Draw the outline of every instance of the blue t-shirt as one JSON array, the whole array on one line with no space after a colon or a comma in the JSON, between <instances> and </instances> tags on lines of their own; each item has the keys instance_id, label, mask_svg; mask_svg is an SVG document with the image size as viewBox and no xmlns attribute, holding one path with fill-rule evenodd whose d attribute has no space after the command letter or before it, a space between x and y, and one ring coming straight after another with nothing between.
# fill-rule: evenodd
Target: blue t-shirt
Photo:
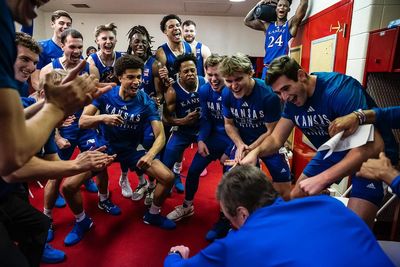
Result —
<instances>
[{"instance_id":1,"label":"blue t-shirt","mask_svg":"<svg viewBox=\"0 0 400 267\"><path fill-rule=\"evenodd\" d=\"M187 91L180 85L179 81L175 82L173 85L176 94L175 109L175 114L176 118L183 118L187 116L191 112L195 111L196 109L200 109L200 103L198 89L206 82L204 78L198 75L197 88L192 92ZM198 122L191 125L187 125L179 126L177 132L181 133L193 135L197 135L199 130L200 123Z\"/></svg>"},{"instance_id":2,"label":"blue t-shirt","mask_svg":"<svg viewBox=\"0 0 400 267\"><path fill-rule=\"evenodd\" d=\"M122 54L123 53L114 51L114 60L111 66L106 66L98 55L98 53L94 53L88 56L92 58L99 72L100 76L100 82L105 82L116 81L115 77L114 76L114 67L116 60L120 58Z\"/></svg>"},{"instance_id":3,"label":"blue t-shirt","mask_svg":"<svg viewBox=\"0 0 400 267\"><path fill-rule=\"evenodd\" d=\"M54 59L62 57L63 53L63 52L62 48L57 45L52 39L49 39L45 40L39 41L39 45L40 44L42 48L42 52L39 56L39 61L36 68L40 70L54 60Z\"/></svg>"},{"instance_id":4,"label":"blue t-shirt","mask_svg":"<svg viewBox=\"0 0 400 267\"><path fill-rule=\"evenodd\" d=\"M315 267L357 266L370 267L395 267L383 251L372 232L364 222L354 213L337 200L328 196L311 196L285 202L281 199L277 199L273 204L255 210L247 219L240 229L230 231L225 238L216 240L207 247L189 259L184 259L175 253L167 256L164 262L164 267L208 267L225 266L234 267L251 266L264 267L279 266L296 267L300 266Z\"/></svg>"},{"instance_id":5,"label":"blue t-shirt","mask_svg":"<svg viewBox=\"0 0 400 267\"><path fill-rule=\"evenodd\" d=\"M197 67L196 65L197 70L197 74L200 76L206 77L205 76L203 60L204 61L201 51L202 47L202 43L198 42L195 48L195 54L197 61Z\"/></svg>"},{"instance_id":6,"label":"blue t-shirt","mask_svg":"<svg viewBox=\"0 0 400 267\"><path fill-rule=\"evenodd\" d=\"M393 129L399 129L400 127L400 106L392 106L394 107L380 108L373 108L376 114L376 122L380 122L385 124L389 127Z\"/></svg>"},{"instance_id":7,"label":"blue t-shirt","mask_svg":"<svg viewBox=\"0 0 400 267\"><path fill-rule=\"evenodd\" d=\"M157 96L157 94L154 82L153 70L152 68L154 61L155 63L155 58L152 56L146 60L146 61L144 65L143 74L143 81L141 86L144 91L150 96L153 97Z\"/></svg>"},{"instance_id":8,"label":"blue t-shirt","mask_svg":"<svg viewBox=\"0 0 400 267\"><path fill-rule=\"evenodd\" d=\"M176 75L178 71L174 69L174 63L177 57L172 51L166 42L164 44L160 46L163 50L165 54L166 58L166 66L168 70L169 74L169 77L176 78ZM192 52L191 46L187 43L188 42L183 41L183 54L191 54Z\"/></svg>"},{"instance_id":9,"label":"blue t-shirt","mask_svg":"<svg viewBox=\"0 0 400 267\"><path fill-rule=\"evenodd\" d=\"M123 117L124 123L119 126L108 126L102 123L100 126L105 137L109 141L111 146L115 149L131 149L135 150L138 144L141 142L146 124L156 120L160 122L160 117L155 103L144 91L140 90L137 91L137 95L133 98L127 101L123 100L119 95L120 86L115 86L113 89L93 101L92 103L100 112L100 114L119 114Z\"/></svg>"},{"instance_id":10,"label":"blue t-shirt","mask_svg":"<svg viewBox=\"0 0 400 267\"><path fill-rule=\"evenodd\" d=\"M224 137L228 137L225 130L224 123L224 119L222 109L222 91L218 92L214 91L209 83L205 83L199 90L199 95L201 107L201 114L199 134L198 141L205 141L209 136L215 134Z\"/></svg>"},{"instance_id":11,"label":"blue t-shirt","mask_svg":"<svg viewBox=\"0 0 400 267\"><path fill-rule=\"evenodd\" d=\"M272 91L271 87L265 85L264 81L255 78L255 83L251 94L240 99L235 98L232 92L225 86L222 93L223 109L223 116L229 119L233 119L235 127L239 130L239 135L245 144L249 145L259 138L258 137L267 132L267 128L265 124L274 122L280 120L281 109L279 97Z\"/></svg>"},{"instance_id":12,"label":"blue t-shirt","mask_svg":"<svg viewBox=\"0 0 400 267\"><path fill-rule=\"evenodd\" d=\"M398 196L400 196L400 176L397 176L392 182L390 186L392 189L393 193L394 193Z\"/></svg>"},{"instance_id":13,"label":"blue t-shirt","mask_svg":"<svg viewBox=\"0 0 400 267\"><path fill-rule=\"evenodd\" d=\"M18 87L17 83L14 77L14 69L13 67L16 59L17 53L15 42L15 28L11 13L10 12L8 6L4 0L0 0L0 10L1 14L0 19L1 30L0 47L0 88L10 88L17 89Z\"/></svg>"},{"instance_id":14,"label":"blue t-shirt","mask_svg":"<svg viewBox=\"0 0 400 267\"><path fill-rule=\"evenodd\" d=\"M38 156L43 157L44 155L53 154L57 153L57 146L55 142L55 130L53 130L50 135L47 141L40 151L40 152L37 153ZM36 99L35 99L31 97L20 97L21 101L24 108L26 108L36 103Z\"/></svg>"},{"instance_id":15,"label":"blue t-shirt","mask_svg":"<svg viewBox=\"0 0 400 267\"><path fill-rule=\"evenodd\" d=\"M348 114L358 109L368 109L368 104L361 85L358 81L351 77L338 73L331 72L331 73L318 72L311 75L317 75L315 90L312 96L308 98L306 102L303 106L299 107L290 102L286 102L282 116L290 120L301 129L302 133L307 137L317 149L330 138L328 131L329 124L335 119Z\"/></svg>"},{"instance_id":16,"label":"blue t-shirt","mask_svg":"<svg viewBox=\"0 0 400 267\"><path fill-rule=\"evenodd\" d=\"M289 42L292 36L290 32L289 22L288 21L283 25L279 26L274 22L270 23L268 28L266 29L265 36L266 34L265 43L265 51L264 64L270 64L272 60L280 56L288 54Z\"/></svg>"},{"instance_id":17,"label":"blue t-shirt","mask_svg":"<svg viewBox=\"0 0 400 267\"><path fill-rule=\"evenodd\" d=\"M17 54L15 43L15 28L13 19L11 13L5 0L0 0L0 21L1 33L0 44L0 88L8 88L17 89L18 87L16 80L14 78L14 70L13 68ZM20 185L18 184L9 184L3 181L0 177L0 199L7 195Z\"/></svg>"}]
</instances>

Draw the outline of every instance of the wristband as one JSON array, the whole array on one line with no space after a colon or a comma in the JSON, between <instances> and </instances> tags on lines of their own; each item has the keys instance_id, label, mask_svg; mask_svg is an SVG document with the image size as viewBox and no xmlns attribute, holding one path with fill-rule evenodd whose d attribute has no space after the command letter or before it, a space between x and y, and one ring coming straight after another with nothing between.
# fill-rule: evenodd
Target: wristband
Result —
<instances>
[{"instance_id":1,"label":"wristband","mask_svg":"<svg viewBox=\"0 0 400 267\"><path fill-rule=\"evenodd\" d=\"M168 255L175 254L179 255L182 259L182 254L177 250L172 250L170 251L169 251Z\"/></svg>"},{"instance_id":2,"label":"wristband","mask_svg":"<svg viewBox=\"0 0 400 267\"><path fill-rule=\"evenodd\" d=\"M357 116L357 117L359 121L359 125L361 125L365 123L366 121L366 115L363 111L362 109L358 109L358 110L352 112Z\"/></svg>"}]
</instances>

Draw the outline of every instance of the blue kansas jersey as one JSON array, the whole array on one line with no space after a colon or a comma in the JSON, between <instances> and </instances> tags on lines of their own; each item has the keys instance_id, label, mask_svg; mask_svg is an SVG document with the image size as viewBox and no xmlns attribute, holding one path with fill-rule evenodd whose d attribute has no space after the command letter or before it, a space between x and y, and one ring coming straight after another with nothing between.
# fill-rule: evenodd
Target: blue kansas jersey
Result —
<instances>
[{"instance_id":1,"label":"blue kansas jersey","mask_svg":"<svg viewBox=\"0 0 400 267\"><path fill-rule=\"evenodd\" d=\"M140 90L137 91L137 95L133 98L127 101L123 100L119 95L120 86L116 86L110 91L96 99L91 103L100 110L100 114L120 114L125 122L122 125L113 127L102 124L101 126L103 134L113 147L124 148L128 148L125 146L129 146L133 149L136 149L137 145L141 142L146 124L147 123L156 120L160 121L160 118L155 103L144 91Z\"/></svg>"},{"instance_id":2,"label":"blue kansas jersey","mask_svg":"<svg viewBox=\"0 0 400 267\"><path fill-rule=\"evenodd\" d=\"M200 109L200 104L198 88L205 84L205 80L202 76L198 76L197 88L192 92L187 91L177 82L172 85L174 89L176 94L175 109L175 114L177 118L183 118L189 114L189 113L194 111ZM199 122L193 125L189 125L179 126L178 132L182 133L193 134L197 135L199 128Z\"/></svg>"},{"instance_id":3,"label":"blue kansas jersey","mask_svg":"<svg viewBox=\"0 0 400 267\"><path fill-rule=\"evenodd\" d=\"M264 123L271 123L279 120L281 111L280 102L279 98L268 85L268 88L263 81L259 79L255 79L255 84L253 90L249 96L245 96L240 99L236 99L231 91L225 86L222 93L223 109L223 116L229 119L233 119L235 125L239 132L240 136L245 144L249 145L255 141L260 135L264 134L268 130Z\"/></svg>"}]
</instances>

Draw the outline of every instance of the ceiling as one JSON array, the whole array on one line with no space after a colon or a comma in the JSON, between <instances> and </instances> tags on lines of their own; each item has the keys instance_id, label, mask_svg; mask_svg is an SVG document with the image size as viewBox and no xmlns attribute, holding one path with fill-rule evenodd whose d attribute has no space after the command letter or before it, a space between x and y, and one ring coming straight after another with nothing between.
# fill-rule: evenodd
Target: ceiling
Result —
<instances>
[{"instance_id":1,"label":"ceiling","mask_svg":"<svg viewBox=\"0 0 400 267\"><path fill-rule=\"evenodd\" d=\"M235 3L228 0L71 0L53 0L48 3L39 9L46 12L51 12L58 9L62 9L72 13L96 13L119 14L166 14L189 15L224 16L237 16L244 17L248 12L259 0L247 0L244 2ZM72 4L86 4L91 8L78 8L71 5Z\"/></svg>"}]
</instances>

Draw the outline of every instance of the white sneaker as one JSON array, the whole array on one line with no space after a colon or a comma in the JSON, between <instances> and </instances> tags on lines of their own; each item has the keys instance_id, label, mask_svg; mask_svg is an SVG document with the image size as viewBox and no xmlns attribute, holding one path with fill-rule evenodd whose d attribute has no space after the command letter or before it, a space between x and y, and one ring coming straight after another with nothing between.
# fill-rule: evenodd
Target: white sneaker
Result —
<instances>
[{"instance_id":1,"label":"white sneaker","mask_svg":"<svg viewBox=\"0 0 400 267\"><path fill-rule=\"evenodd\" d=\"M149 184L146 179L146 182L143 184L139 184L136 188L132 194L132 200L137 201L141 200L144 196L145 192L146 192L149 185Z\"/></svg>"},{"instance_id":2,"label":"white sneaker","mask_svg":"<svg viewBox=\"0 0 400 267\"><path fill-rule=\"evenodd\" d=\"M174 210L167 215L167 218L174 221L178 221L186 217L192 216L194 213L194 206L192 205L188 207L183 207L183 205L178 205L180 206L176 206Z\"/></svg>"},{"instance_id":3,"label":"white sneaker","mask_svg":"<svg viewBox=\"0 0 400 267\"><path fill-rule=\"evenodd\" d=\"M150 206L152 204L154 196L155 186L152 188L148 187L148 189L147 189L145 198L144 203L146 206Z\"/></svg>"},{"instance_id":4,"label":"white sneaker","mask_svg":"<svg viewBox=\"0 0 400 267\"><path fill-rule=\"evenodd\" d=\"M119 179L119 184L121 188L121 192L123 196L123 197L127 198L131 198L133 192L128 179L127 177L125 178L124 179L121 175Z\"/></svg>"}]
</instances>

